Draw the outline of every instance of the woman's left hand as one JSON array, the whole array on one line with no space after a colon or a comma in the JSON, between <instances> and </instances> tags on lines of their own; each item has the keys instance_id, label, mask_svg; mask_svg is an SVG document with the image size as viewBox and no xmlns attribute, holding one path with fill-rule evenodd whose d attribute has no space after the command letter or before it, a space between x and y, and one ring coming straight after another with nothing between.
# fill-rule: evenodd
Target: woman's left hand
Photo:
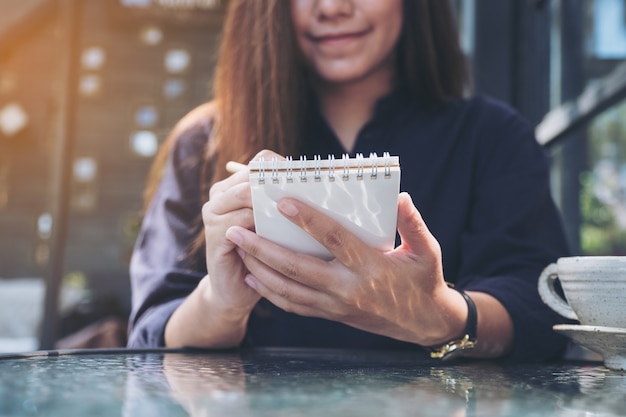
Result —
<instances>
[{"instance_id":1,"label":"woman's left hand","mask_svg":"<svg viewBox=\"0 0 626 417\"><path fill-rule=\"evenodd\" d=\"M402 244L390 252L382 252L366 245L353 234L328 217L301 202L291 199L280 200L278 207L282 214L322 243L336 258L328 262L315 257L296 253L272 243L241 227L231 227L225 235L239 247L238 251L250 273L245 279L246 283L271 302L286 311L305 316L318 317L340 322L362 330L427 346L439 344L463 335L467 314L467 306L460 294L447 286L444 280L440 246L425 224L408 194L400 193L398 205L398 229Z\"/></svg>"}]
</instances>

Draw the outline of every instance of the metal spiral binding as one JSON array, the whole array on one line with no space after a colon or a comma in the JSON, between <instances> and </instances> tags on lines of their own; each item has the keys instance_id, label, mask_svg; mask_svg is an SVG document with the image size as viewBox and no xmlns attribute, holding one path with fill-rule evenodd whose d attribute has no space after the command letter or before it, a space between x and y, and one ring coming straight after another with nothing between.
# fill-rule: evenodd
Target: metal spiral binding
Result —
<instances>
[{"instance_id":1,"label":"metal spiral binding","mask_svg":"<svg viewBox=\"0 0 626 417\"><path fill-rule=\"evenodd\" d=\"M349 154L342 154L342 161L339 166L334 155L329 154L327 160L322 160L320 155L315 155L312 164L308 162L306 156L300 155L299 181L305 184L312 172L314 182L321 182L323 178L327 178L329 182L335 182L337 175L337 169L341 170L341 177L343 181L349 181L351 171L357 180L364 180L365 168L370 169L369 174L370 179L374 180L378 178L379 168L386 179L391 178L392 166L392 159L389 152L384 152L382 157L378 157L377 153L371 152L368 158L364 158L363 153L357 153L354 158L350 158ZM287 183L293 183L295 175L293 158L289 155L283 163L276 157L271 157L271 165L264 157L260 157L258 163L258 184L265 184L269 176L273 184L279 184L283 171L285 172L284 176ZM322 171L327 172L323 177Z\"/></svg>"},{"instance_id":2,"label":"metal spiral binding","mask_svg":"<svg viewBox=\"0 0 626 417\"><path fill-rule=\"evenodd\" d=\"M265 184L265 174L264 157L260 157L259 160L259 176L258 180L259 184Z\"/></svg>"},{"instance_id":3,"label":"metal spiral binding","mask_svg":"<svg viewBox=\"0 0 626 417\"><path fill-rule=\"evenodd\" d=\"M272 157L272 172L271 176L272 180L272 183L277 184L279 183L278 168L278 160L276 157Z\"/></svg>"},{"instance_id":4,"label":"metal spiral binding","mask_svg":"<svg viewBox=\"0 0 626 417\"><path fill-rule=\"evenodd\" d=\"M384 162L384 177L388 179L389 178L391 177L391 160L390 153L388 152L384 152L383 156Z\"/></svg>"},{"instance_id":5,"label":"metal spiral binding","mask_svg":"<svg viewBox=\"0 0 626 417\"><path fill-rule=\"evenodd\" d=\"M356 176L357 180L362 180L363 178L364 164L364 158L362 153L357 153L356 155L357 167L357 171Z\"/></svg>"},{"instance_id":6,"label":"metal spiral binding","mask_svg":"<svg viewBox=\"0 0 626 417\"><path fill-rule=\"evenodd\" d=\"M320 155L315 155L314 158L315 163L314 168L314 181L316 182L320 182L321 180L321 159Z\"/></svg>"},{"instance_id":7,"label":"metal spiral binding","mask_svg":"<svg viewBox=\"0 0 626 417\"><path fill-rule=\"evenodd\" d=\"M376 179L377 177L378 171L378 167L377 165L378 161L378 157L376 153L372 151L369 156L370 160L372 164L371 167L371 171L370 178L372 179Z\"/></svg>"},{"instance_id":8,"label":"metal spiral binding","mask_svg":"<svg viewBox=\"0 0 626 417\"><path fill-rule=\"evenodd\" d=\"M292 183L293 181L293 159L290 155L286 158L287 162L286 177L286 182L288 183Z\"/></svg>"},{"instance_id":9,"label":"metal spiral binding","mask_svg":"<svg viewBox=\"0 0 626 417\"><path fill-rule=\"evenodd\" d=\"M307 182L306 171L306 156L302 156L304 155L300 156L301 169L300 170L300 182Z\"/></svg>"}]
</instances>

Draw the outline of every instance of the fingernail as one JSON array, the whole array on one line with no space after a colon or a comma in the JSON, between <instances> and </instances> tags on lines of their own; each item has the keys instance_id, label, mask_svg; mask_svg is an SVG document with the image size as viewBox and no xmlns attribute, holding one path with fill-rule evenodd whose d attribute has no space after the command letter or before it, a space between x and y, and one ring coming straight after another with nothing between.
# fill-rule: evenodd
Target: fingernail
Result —
<instances>
[{"instance_id":1,"label":"fingernail","mask_svg":"<svg viewBox=\"0 0 626 417\"><path fill-rule=\"evenodd\" d=\"M245 283L252 288L256 290L257 288L257 282L255 278L250 274L248 274L244 279Z\"/></svg>"},{"instance_id":2,"label":"fingernail","mask_svg":"<svg viewBox=\"0 0 626 417\"><path fill-rule=\"evenodd\" d=\"M234 227L230 227L226 232L225 237L232 242L237 245L240 245L243 241L243 237L241 233L235 228Z\"/></svg>"},{"instance_id":3,"label":"fingernail","mask_svg":"<svg viewBox=\"0 0 626 417\"><path fill-rule=\"evenodd\" d=\"M278 203L278 207L281 212L282 213L288 216L293 217L297 215L299 211L297 207L292 203L286 200L282 200Z\"/></svg>"}]
</instances>

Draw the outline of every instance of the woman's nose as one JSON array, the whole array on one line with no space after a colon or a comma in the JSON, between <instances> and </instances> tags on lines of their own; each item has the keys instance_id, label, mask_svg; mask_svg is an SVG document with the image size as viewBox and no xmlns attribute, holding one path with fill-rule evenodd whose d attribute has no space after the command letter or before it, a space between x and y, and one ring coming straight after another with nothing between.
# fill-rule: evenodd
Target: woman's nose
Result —
<instances>
[{"instance_id":1,"label":"woman's nose","mask_svg":"<svg viewBox=\"0 0 626 417\"><path fill-rule=\"evenodd\" d=\"M318 18L333 19L347 16L351 15L354 11L354 4L353 0L318 0L316 3L316 13Z\"/></svg>"}]
</instances>

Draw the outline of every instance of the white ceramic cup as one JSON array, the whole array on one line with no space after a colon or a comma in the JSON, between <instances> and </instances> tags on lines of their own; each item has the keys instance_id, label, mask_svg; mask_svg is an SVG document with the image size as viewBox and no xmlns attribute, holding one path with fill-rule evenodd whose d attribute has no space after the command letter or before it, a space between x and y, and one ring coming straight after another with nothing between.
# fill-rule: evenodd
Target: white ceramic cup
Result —
<instances>
[{"instance_id":1,"label":"white ceramic cup","mask_svg":"<svg viewBox=\"0 0 626 417\"><path fill-rule=\"evenodd\" d=\"M567 318L577 320L584 325L626 328L626 257L616 256L581 256L559 258L556 263L549 264L541 273L538 284L539 293L543 301L556 312ZM558 277L565 296L565 300L555 291L555 282Z\"/></svg>"}]
</instances>

